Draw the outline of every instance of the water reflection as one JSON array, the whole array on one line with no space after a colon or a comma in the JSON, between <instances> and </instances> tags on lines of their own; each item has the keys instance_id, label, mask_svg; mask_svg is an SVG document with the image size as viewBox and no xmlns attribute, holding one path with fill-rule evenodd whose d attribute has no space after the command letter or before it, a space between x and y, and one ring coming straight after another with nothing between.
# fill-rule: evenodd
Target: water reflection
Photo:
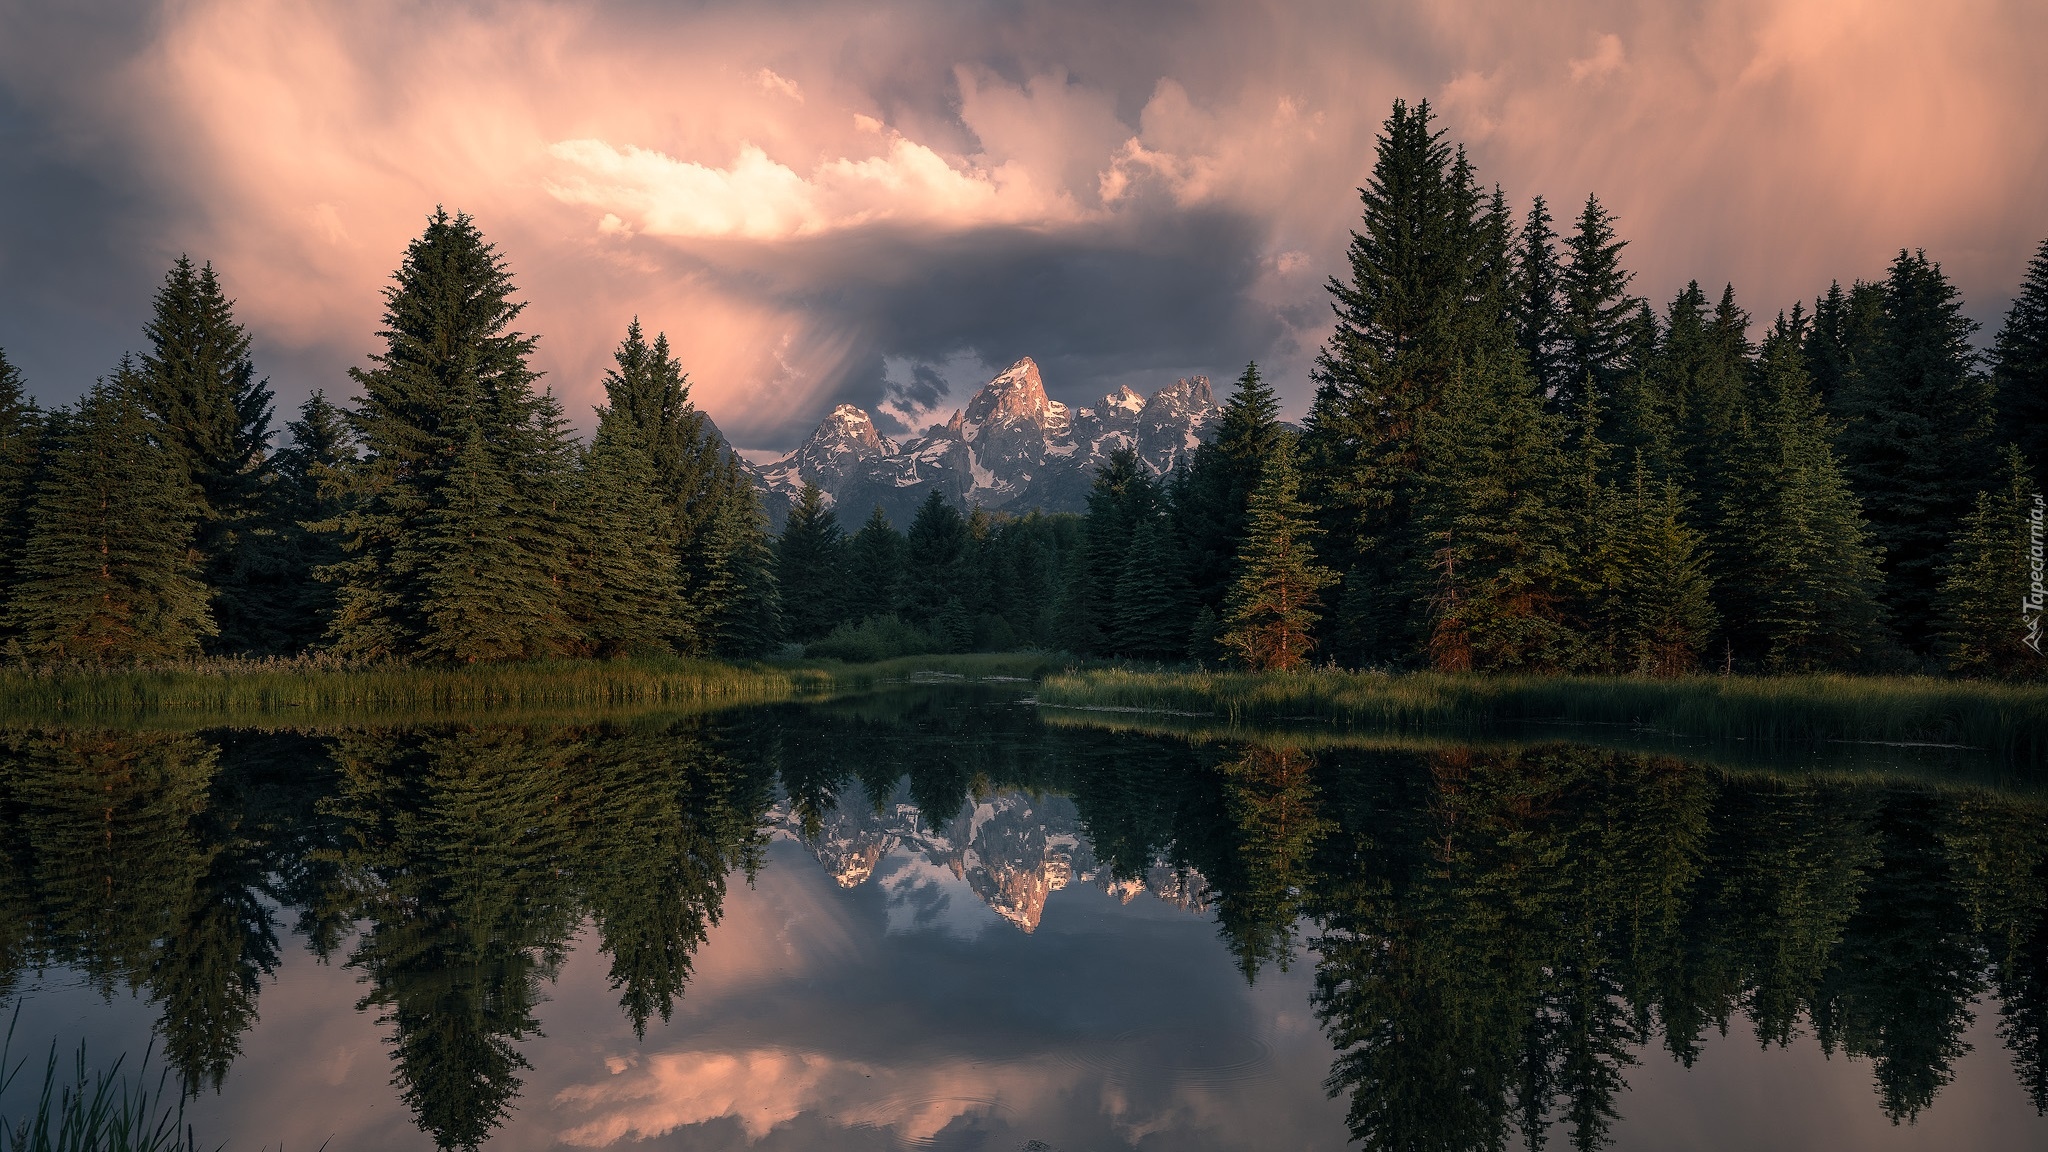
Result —
<instances>
[{"instance_id":1,"label":"water reflection","mask_svg":"<svg viewBox=\"0 0 2048 1152\"><path fill-rule=\"evenodd\" d=\"M1869 1061L1876 1110L1904 1122L1940 1105L1975 1014L1987 1010L2034 1110L2048 1109L2048 809L2036 794L1844 774L1745 771L1584 745L1398 749L1178 738L1045 723L1027 705L955 690L674 720L563 724L444 724L306 732L12 731L0 745L0 988L19 995L25 972L60 967L150 1000L166 1057L193 1090L217 1088L234 1064L287 931L352 972L388 1043L394 1091L441 1148L482 1145L511 1113L541 1045L536 1011L581 932L593 933L621 1014L638 1036L676 1011L735 884L754 880L776 835L800 843L840 888L884 888L892 931L969 934L1036 930L1060 890L1082 884L1211 921L1245 981L1308 965L1311 1011L1330 1044L1327 1089L1347 1101L1350 1136L1370 1148L1499 1148L1511 1139L1601 1147L1626 1109L1629 1070L1660 1046L1689 1067L1708 1038L1744 1020L1767 1047L1806 1043ZM635 1083L691 1124L682 1096L723 1093L754 1140L833 1092L848 1098L901 1074L762 1042L746 1049L653 1053ZM1110 1090L1131 1067L1227 1070L1260 1059L1255 1039L1210 1039L1200 1062L1169 1034L1080 1036L1073 1051ZM589 1144L653 1132L595 1120L560 1136ZM557 1105L590 1108L627 1089L625 1080L565 1091ZM839 1108L839 1124L859 1126L880 1098Z\"/></svg>"}]
</instances>

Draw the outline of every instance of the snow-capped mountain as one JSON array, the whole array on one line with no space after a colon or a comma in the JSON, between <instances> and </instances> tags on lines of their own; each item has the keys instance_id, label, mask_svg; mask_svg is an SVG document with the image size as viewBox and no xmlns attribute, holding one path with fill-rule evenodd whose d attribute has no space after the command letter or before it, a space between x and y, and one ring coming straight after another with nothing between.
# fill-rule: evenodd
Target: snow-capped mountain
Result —
<instances>
[{"instance_id":1,"label":"snow-capped mountain","mask_svg":"<svg viewBox=\"0 0 2048 1152\"><path fill-rule=\"evenodd\" d=\"M1022 792L1002 792L965 806L940 828L928 825L904 785L877 807L857 784L851 784L834 809L821 817L815 838L805 839L800 819L786 799L770 809L769 823L805 846L843 889L869 882L887 857L899 852L958 881L998 916L1028 933L1038 927L1048 896L1076 882L1095 885L1126 903L1145 891L1183 911L1206 913L1206 880L1192 871L1177 871L1164 860L1155 860L1144 878L1118 880L1093 857L1071 800L1055 795L1034 797Z\"/></svg>"},{"instance_id":2,"label":"snow-capped mountain","mask_svg":"<svg viewBox=\"0 0 2048 1152\"><path fill-rule=\"evenodd\" d=\"M1027 356L990 381L950 420L898 445L879 433L868 413L853 405L839 405L795 452L759 470L772 505L786 505L807 482L817 484L832 500L849 532L878 504L899 528L907 525L917 506L935 488L961 506L1013 511L1082 511L1097 467L1119 448L1132 448L1154 473L1165 474L1212 433L1221 412L1205 376L1183 379L1146 397L1126 386L1089 407L1072 408L1048 398L1037 364Z\"/></svg>"}]
</instances>

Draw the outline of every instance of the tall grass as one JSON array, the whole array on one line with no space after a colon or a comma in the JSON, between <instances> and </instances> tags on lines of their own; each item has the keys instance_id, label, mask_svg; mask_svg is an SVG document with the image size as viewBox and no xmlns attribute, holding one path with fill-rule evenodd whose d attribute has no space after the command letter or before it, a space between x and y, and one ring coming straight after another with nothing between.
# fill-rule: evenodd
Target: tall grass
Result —
<instances>
[{"instance_id":1,"label":"tall grass","mask_svg":"<svg viewBox=\"0 0 2048 1152\"><path fill-rule=\"evenodd\" d=\"M1071 707L1158 710L1211 715L1231 725L1316 720L1393 730L1470 729L1528 720L1620 725L1683 736L1774 743L1861 741L1963 745L2038 764L2048 759L2048 687L1908 677L1699 677L1676 679L1358 673L1328 670L1280 674L1209 672L1149 673L1111 669L1053 674L1038 689L1041 703Z\"/></svg>"},{"instance_id":2,"label":"tall grass","mask_svg":"<svg viewBox=\"0 0 2048 1152\"><path fill-rule=\"evenodd\" d=\"M187 713L225 717L276 716L289 713L408 714L542 707L601 708L626 705L733 705L786 699L829 691L835 681L826 673L808 668L739 665L673 658L602 662L569 662L436 668L395 665L338 666L316 662L213 661L138 670L72 669L0 672L0 720L59 719L86 716Z\"/></svg>"},{"instance_id":3,"label":"tall grass","mask_svg":"<svg viewBox=\"0 0 2048 1152\"><path fill-rule=\"evenodd\" d=\"M167 1068L151 1083L148 1073L149 1055L146 1051L133 1080L122 1071L123 1057L104 1070L89 1070L84 1042L79 1043L67 1077L53 1041L32 1113L24 1116L0 1110L0 1152L200 1152L194 1133L184 1122L184 1094L173 1092ZM0 1100L4 1100L27 1061L11 1059L12 1023L5 1042L0 1042Z\"/></svg>"}]
</instances>

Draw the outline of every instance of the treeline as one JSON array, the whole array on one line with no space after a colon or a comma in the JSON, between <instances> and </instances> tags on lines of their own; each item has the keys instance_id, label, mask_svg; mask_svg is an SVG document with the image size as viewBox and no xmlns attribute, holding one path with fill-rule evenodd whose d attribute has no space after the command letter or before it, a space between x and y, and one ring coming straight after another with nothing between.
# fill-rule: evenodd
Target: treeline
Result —
<instances>
[{"instance_id":1,"label":"treeline","mask_svg":"<svg viewBox=\"0 0 2048 1152\"><path fill-rule=\"evenodd\" d=\"M1726 286L1716 299L1691 283L1660 311L1632 293L1612 215L1592 196L1562 239L1541 197L1517 224L1500 189L1485 192L1467 158L1432 127L1428 105L1396 105L1381 137L1345 279L1329 284L1338 323L1316 361L1314 401L1299 432L1280 424L1274 392L1248 367L1214 437L1182 472L1156 479L1124 457L1100 470L1084 527L1026 532L1061 546L1058 609L1042 640L1083 654L1288 668L1313 659L1366 667L1638 673L1945 670L1966 675L2038 676L2046 666L2028 632L2029 518L2048 453L2048 242L2041 247L1985 364L1955 288L1925 253L1901 251L1881 282L1839 285L1759 327ZM917 614L947 596L918 588L926 563L894 599ZM969 616L990 579L970 563L956 583ZM833 529L804 522L802 555L814 558ZM885 601L870 588L855 615Z\"/></svg>"},{"instance_id":2,"label":"treeline","mask_svg":"<svg viewBox=\"0 0 2048 1152\"><path fill-rule=\"evenodd\" d=\"M387 288L381 351L352 373L361 401L344 411L315 394L272 452L271 397L210 268L179 260L158 295L145 347L70 409L41 414L0 358L0 645L27 662L139 663L210 654L336 653L346 658L457 662L653 653L757 656L788 642L844 658L1029 646L1163 662L1627 673L1943 670L1972 676L2039 676L2027 522L2048 456L2048 242L2038 252L1988 357L1979 357L1955 287L1924 253L1901 251L1881 281L1839 285L1758 325L1727 286L1714 298L1694 282L1661 309L1634 295L1612 215L1592 196L1562 237L1540 196L1519 222L1420 106L1396 104L1380 139L1345 277L1329 284L1337 322L1316 363L1314 400L1300 429L1282 424L1274 391L1248 366L1212 440L1164 478L1124 455L1099 470L1085 516L965 514L934 496L901 533L877 512L855 530L813 489L772 539L751 479L699 411L665 339L627 330L590 445L575 444L553 394L539 390L505 264L468 218L437 213Z\"/></svg>"},{"instance_id":3,"label":"treeline","mask_svg":"<svg viewBox=\"0 0 2048 1152\"><path fill-rule=\"evenodd\" d=\"M687 379L662 335L649 342L635 320L618 349L591 444L573 441L560 404L528 364L536 339L513 328L522 309L502 259L468 217L438 212L410 247L386 292L380 350L351 374L361 400L344 410L316 392L286 427L289 444L273 451L273 397L212 268L180 258L156 295L142 355L127 358L75 405L45 414L26 398L20 374L0 357L0 642L11 657L35 663L135 664L210 655L289 655L319 649L352 659L452 662L608 656L657 651L749 657L769 650L780 632L769 528L750 478L690 398Z\"/></svg>"}]
</instances>

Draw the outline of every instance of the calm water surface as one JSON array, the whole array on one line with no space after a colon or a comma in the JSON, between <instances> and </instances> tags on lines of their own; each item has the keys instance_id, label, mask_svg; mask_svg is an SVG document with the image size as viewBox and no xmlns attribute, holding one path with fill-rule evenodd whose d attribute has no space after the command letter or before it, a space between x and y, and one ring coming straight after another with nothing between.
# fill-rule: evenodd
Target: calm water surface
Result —
<instances>
[{"instance_id":1,"label":"calm water surface","mask_svg":"<svg viewBox=\"0 0 2048 1152\"><path fill-rule=\"evenodd\" d=\"M1483 1149L1541 1141L1565 1148L2048 1148L2048 803L2037 789L1961 761L1899 765L1882 752L1823 767L1746 762L1725 748L1647 753L1563 742L1338 746L1326 733L1245 740L1114 730L1088 714L1041 712L1015 691L953 687L682 719L433 725L292 732L0 731L0 990L18 1014L15 1053L84 1041L94 1061L148 1047L199 1094L189 1115L202 1137L234 1147L825 1149Z\"/></svg>"}]
</instances>

